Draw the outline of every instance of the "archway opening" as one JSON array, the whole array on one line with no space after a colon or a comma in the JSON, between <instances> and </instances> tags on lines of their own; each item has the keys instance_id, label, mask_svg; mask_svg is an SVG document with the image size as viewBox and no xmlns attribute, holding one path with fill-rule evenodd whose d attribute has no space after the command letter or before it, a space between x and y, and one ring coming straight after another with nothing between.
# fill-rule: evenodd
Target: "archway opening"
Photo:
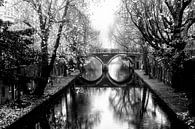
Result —
<instances>
[{"instance_id":1,"label":"archway opening","mask_svg":"<svg viewBox=\"0 0 195 129\"><path fill-rule=\"evenodd\" d=\"M134 70L132 69L134 68L132 59L128 57L125 55L117 55L115 56L111 59L107 65L108 67L108 74L110 78L116 82L120 83L132 79L132 75Z\"/></svg>"},{"instance_id":2,"label":"archway opening","mask_svg":"<svg viewBox=\"0 0 195 129\"><path fill-rule=\"evenodd\" d=\"M84 79L88 81L95 81L99 79L102 75L102 71L103 65L102 61L96 57L91 56L91 57L86 58L83 68L82 75L81 75L83 79Z\"/></svg>"}]
</instances>

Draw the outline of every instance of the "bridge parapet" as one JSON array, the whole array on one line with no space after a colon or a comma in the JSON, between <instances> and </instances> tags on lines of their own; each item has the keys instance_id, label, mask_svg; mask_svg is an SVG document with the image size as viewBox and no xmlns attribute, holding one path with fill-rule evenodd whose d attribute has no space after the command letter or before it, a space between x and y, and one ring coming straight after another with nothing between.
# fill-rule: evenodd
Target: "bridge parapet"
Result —
<instances>
[{"instance_id":1,"label":"bridge parapet","mask_svg":"<svg viewBox=\"0 0 195 129\"><path fill-rule=\"evenodd\" d=\"M87 57L91 57L92 56L97 58L102 61L102 63L106 64L110 62L110 60L114 58L115 57L122 55L126 55L127 57L131 58L134 63L136 63L139 59L140 61L141 53L139 52L123 52L117 51L119 52L113 51L115 52L92 52L87 54Z\"/></svg>"},{"instance_id":2,"label":"bridge parapet","mask_svg":"<svg viewBox=\"0 0 195 129\"><path fill-rule=\"evenodd\" d=\"M121 51L115 52L117 51L111 52L113 51L109 52L92 52L88 53L88 55L99 54L126 54L137 55L141 55L141 53L139 52L127 52Z\"/></svg>"}]
</instances>

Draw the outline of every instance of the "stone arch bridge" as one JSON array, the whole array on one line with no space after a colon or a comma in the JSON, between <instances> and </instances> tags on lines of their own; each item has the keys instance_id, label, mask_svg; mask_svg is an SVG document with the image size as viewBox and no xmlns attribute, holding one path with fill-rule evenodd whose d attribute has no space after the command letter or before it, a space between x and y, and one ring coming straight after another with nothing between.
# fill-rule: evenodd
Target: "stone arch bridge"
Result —
<instances>
[{"instance_id":1,"label":"stone arch bridge","mask_svg":"<svg viewBox=\"0 0 195 129\"><path fill-rule=\"evenodd\" d=\"M125 56L130 58L132 60L132 64L133 63L135 68L139 67L138 64L140 62L141 58L141 53L137 52L93 52L95 53L90 53L85 57L93 57L97 58L101 63L102 61L102 64L107 65L110 61L116 57L121 55L125 55Z\"/></svg>"},{"instance_id":2,"label":"stone arch bridge","mask_svg":"<svg viewBox=\"0 0 195 129\"><path fill-rule=\"evenodd\" d=\"M82 72L80 77L78 77L77 82L78 85L99 86L97 87L104 86L102 87L114 85L115 86L121 85L127 83L128 83L128 81L132 79L131 74L132 76L132 72L128 71L130 69L126 69L127 71L125 72L130 72L130 75L126 78L130 78L120 81L116 81L111 74L107 71L109 71L108 68L109 64L112 64L112 61L118 57L123 57L128 58L128 59L135 69L138 62L139 63L141 56L141 54L140 53L124 52L99 52L95 53L95 52L87 55L86 58L88 58L92 57L98 60L100 63L95 65L102 65L102 70L101 74L98 75L96 79L92 80L87 80L83 78ZM96 73L95 72L91 74L88 75L92 76ZM87 76L86 72L85 75ZM91 69L92 71L94 70L92 69Z\"/></svg>"}]
</instances>

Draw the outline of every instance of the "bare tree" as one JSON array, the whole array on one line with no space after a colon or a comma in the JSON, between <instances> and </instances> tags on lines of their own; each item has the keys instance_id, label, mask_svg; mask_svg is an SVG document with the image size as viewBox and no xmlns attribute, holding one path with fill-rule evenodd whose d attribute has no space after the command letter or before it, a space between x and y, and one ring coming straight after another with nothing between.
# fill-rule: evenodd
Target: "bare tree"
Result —
<instances>
[{"instance_id":1,"label":"bare tree","mask_svg":"<svg viewBox=\"0 0 195 129\"><path fill-rule=\"evenodd\" d=\"M163 0L165 1L157 0L124 0L124 3L126 7L126 9L132 20L134 24L140 31L142 35L148 43L149 44L162 55L166 54L170 56L177 54L181 56L185 47L187 43L187 39L189 38L187 34L188 30L193 23L195 23L195 17L194 0Z\"/></svg>"},{"instance_id":2,"label":"bare tree","mask_svg":"<svg viewBox=\"0 0 195 129\"><path fill-rule=\"evenodd\" d=\"M35 0L23 0L23 1L28 3L29 8L33 9L34 14L35 12L35 17L37 20L35 25L32 21L26 20L22 21L27 25L35 29L40 40L41 59L41 69L40 73L41 73L40 77L38 81L38 84L36 88L34 93L37 95L42 95L46 86L48 81L48 77L50 76L50 72L52 71L57 54L57 51L63 36L67 24L71 24L70 21L71 23L69 16L71 16L70 13L71 13L70 8L74 6L77 2L72 0L66 0L62 1L58 0L41 0L43 1ZM49 46L52 41L53 45L52 49L48 49ZM53 39L50 38L53 37ZM48 55L52 54L51 55L51 56ZM55 33L56 35L53 34Z\"/></svg>"},{"instance_id":3,"label":"bare tree","mask_svg":"<svg viewBox=\"0 0 195 129\"><path fill-rule=\"evenodd\" d=\"M72 11L71 15L69 19L71 20L70 24L68 24L67 29L70 30L66 33L64 33L64 36L66 40L68 43L68 47L69 51L73 57L78 58L80 57L78 56L84 56L86 54L86 50L88 42L89 37L88 39L90 28L89 23L89 19L84 13L79 10L78 10L75 6L71 7ZM77 60L78 62L80 61L78 60Z\"/></svg>"},{"instance_id":4,"label":"bare tree","mask_svg":"<svg viewBox=\"0 0 195 129\"><path fill-rule=\"evenodd\" d=\"M184 50L189 40L190 36L188 33L189 28L195 23L195 9L194 0L137 0L123 0L124 4L126 8L127 12L131 18L131 19L134 24L138 29L142 35L148 45L149 44L154 49L153 53L154 55L163 59L165 67L169 68L173 74L173 80L177 74L182 68L182 64L185 60L186 56Z\"/></svg>"},{"instance_id":5,"label":"bare tree","mask_svg":"<svg viewBox=\"0 0 195 129\"><path fill-rule=\"evenodd\" d=\"M97 35L93 35L94 31L91 27L88 15L81 9L79 8L84 8L82 4L83 3L77 3L77 5L70 5L69 10L72 13L68 13L67 18L68 16L69 21L70 22L66 24L66 31L64 31L63 36L64 44L61 44L61 45L66 47L65 51L63 51L64 55L69 55L65 58L67 58L67 61L69 61L73 63L72 61L73 59L75 64L74 68L78 68L80 70L81 67L84 62L83 62L84 57L87 53L90 50L88 49L92 46L88 45L92 42L94 36L96 36Z\"/></svg>"},{"instance_id":6,"label":"bare tree","mask_svg":"<svg viewBox=\"0 0 195 129\"><path fill-rule=\"evenodd\" d=\"M171 1L165 0L164 2L159 0L152 0L148 1L144 0L139 0L135 2L134 1L130 8L129 4L130 0L125 0L126 8L132 19L134 23L151 46L158 50L158 49L162 49L162 45L164 44L167 46L173 47L179 51L184 49L185 43L183 43L182 39L184 39L190 26L195 22L195 18L193 14L195 13L193 9L193 5L190 6L190 3L193 4L192 0L186 0L188 1L181 0L177 0ZM180 40L178 41L175 40Z\"/></svg>"},{"instance_id":7,"label":"bare tree","mask_svg":"<svg viewBox=\"0 0 195 129\"><path fill-rule=\"evenodd\" d=\"M118 12L118 21L115 30L112 35L113 35L114 40L119 46L120 47L126 51L135 51L135 49L139 46L140 46L141 33L139 31L136 27L131 20L131 18L128 14L124 6L121 6L120 10Z\"/></svg>"},{"instance_id":8,"label":"bare tree","mask_svg":"<svg viewBox=\"0 0 195 129\"><path fill-rule=\"evenodd\" d=\"M88 38L89 24L88 17L81 11L84 5L84 1L68 0L60 1L62 0L20 0L24 9L23 13L24 17L20 19L24 23L35 30L36 30L36 38L38 42L40 42L41 59L40 66L40 76L38 80L38 84L36 88L34 93L37 95L42 95L47 84L50 74L53 69L56 58L58 55L58 49L61 43L62 47L67 47L67 49L72 49L73 53L80 54L79 52L83 52L85 50L81 50L87 43ZM62 45L65 41L68 45L64 46Z\"/></svg>"},{"instance_id":9,"label":"bare tree","mask_svg":"<svg viewBox=\"0 0 195 129\"><path fill-rule=\"evenodd\" d=\"M126 8L125 4L123 4L120 9L118 13L119 19L119 21L115 30L115 32L113 35L115 41L123 50L128 51L138 52L142 53L143 61L142 61L145 74L148 74L149 70L148 65L149 62L148 61L149 47L138 28L135 26Z\"/></svg>"}]
</instances>

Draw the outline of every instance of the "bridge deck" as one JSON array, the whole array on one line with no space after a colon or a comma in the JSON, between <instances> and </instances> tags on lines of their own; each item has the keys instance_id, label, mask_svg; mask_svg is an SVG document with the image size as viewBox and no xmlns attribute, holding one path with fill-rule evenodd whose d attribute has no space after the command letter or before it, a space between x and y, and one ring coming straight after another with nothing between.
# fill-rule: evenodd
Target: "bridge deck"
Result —
<instances>
[{"instance_id":1,"label":"bridge deck","mask_svg":"<svg viewBox=\"0 0 195 129\"><path fill-rule=\"evenodd\" d=\"M92 52L88 53L89 55L94 54L127 54L138 55L142 54L139 52Z\"/></svg>"}]
</instances>

